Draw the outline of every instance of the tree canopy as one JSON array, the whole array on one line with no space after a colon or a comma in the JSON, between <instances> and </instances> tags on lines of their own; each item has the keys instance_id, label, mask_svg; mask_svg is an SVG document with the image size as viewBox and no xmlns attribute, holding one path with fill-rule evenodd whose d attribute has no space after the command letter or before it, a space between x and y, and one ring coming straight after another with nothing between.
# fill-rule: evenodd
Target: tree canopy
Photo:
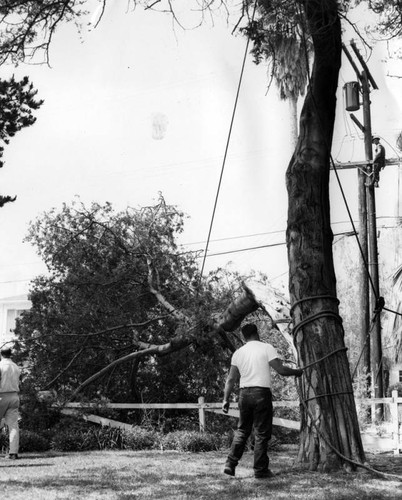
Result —
<instances>
[{"instance_id":1,"label":"tree canopy","mask_svg":"<svg viewBox=\"0 0 402 500\"><path fill-rule=\"evenodd\" d=\"M28 77L24 77L20 82L13 77L8 80L0 79L0 168L4 166L3 156L4 152L4 146L9 144L11 138L24 127L28 127L34 124L37 118L33 116L33 111L39 109L43 102L42 100L36 100L37 91L34 88ZM16 201L13 197L6 195L0 197L0 207L11 201Z\"/></svg>"},{"instance_id":2,"label":"tree canopy","mask_svg":"<svg viewBox=\"0 0 402 500\"><path fill-rule=\"evenodd\" d=\"M240 277L218 270L201 281L195 255L180 251L176 241L183 228L183 214L160 198L154 206L115 212L110 204L85 206L79 201L64 205L60 211L52 209L32 223L27 240L33 244L48 267L49 275L39 277L33 282L30 296L33 307L22 316L16 332L19 338L22 358L29 359L31 378L37 389L53 388L69 397L84 381L101 372L96 384L89 386L86 392L87 396L99 394L126 399L184 400L206 394L217 397L221 392L229 355L238 341L228 339L224 332L211 336L212 324L233 299L240 284ZM180 355L172 356L177 346L181 351ZM155 355L146 358L142 353Z\"/></svg>"},{"instance_id":3,"label":"tree canopy","mask_svg":"<svg viewBox=\"0 0 402 500\"><path fill-rule=\"evenodd\" d=\"M53 38L59 26L66 22L75 22L79 27L80 23L85 21L85 14L95 6L91 0L10 0L0 5L0 64L10 61L14 62L31 60L40 53L45 55L44 61L48 61L49 49ZM305 23L304 10L308 2L304 0L259 0L255 20L255 27L264 23L267 31L267 17L275 20L268 29L270 40L260 32L261 36L255 38L256 52L268 44L272 48L275 37L283 36L285 27L288 36L296 33L301 34L301 28ZM341 0L337 2L340 15L347 20L348 10L363 3L378 16L372 28L381 36L387 38L400 36L402 29L402 6L398 0L378 0L373 2L365 0ZM207 18L207 14L213 14L219 11L233 15L237 18L234 29L246 25L251 18L255 2L250 0L233 3L229 0L202 0L188 3L187 8L200 12L200 23ZM175 23L181 25L179 12L183 10L182 2L172 0L129 0L128 4L172 15ZM100 10L99 21L108 4L108 0L99 0Z\"/></svg>"}]
</instances>

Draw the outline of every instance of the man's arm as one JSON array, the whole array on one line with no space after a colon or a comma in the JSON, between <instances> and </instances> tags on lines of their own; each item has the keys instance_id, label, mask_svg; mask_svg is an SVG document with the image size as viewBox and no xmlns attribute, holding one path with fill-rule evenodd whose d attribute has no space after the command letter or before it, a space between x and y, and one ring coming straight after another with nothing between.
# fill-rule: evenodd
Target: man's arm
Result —
<instances>
[{"instance_id":1,"label":"man's arm","mask_svg":"<svg viewBox=\"0 0 402 500\"><path fill-rule=\"evenodd\" d=\"M278 358L275 358L269 362L270 366L277 372L281 375L284 376L294 376L299 377L303 374L303 370L298 368L296 369L291 368L287 366L283 365L282 361Z\"/></svg>"},{"instance_id":2,"label":"man's arm","mask_svg":"<svg viewBox=\"0 0 402 500\"><path fill-rule=\"evenodd\" d=\"M231 365L229 373L225 384L224 393L224 397L222 405L222 410L224 413L228 413L230 402L229 404L229 399L234 386L238 382L240 378L240 373L237 367L233 365Z\"/></svg>"}]
</instances>

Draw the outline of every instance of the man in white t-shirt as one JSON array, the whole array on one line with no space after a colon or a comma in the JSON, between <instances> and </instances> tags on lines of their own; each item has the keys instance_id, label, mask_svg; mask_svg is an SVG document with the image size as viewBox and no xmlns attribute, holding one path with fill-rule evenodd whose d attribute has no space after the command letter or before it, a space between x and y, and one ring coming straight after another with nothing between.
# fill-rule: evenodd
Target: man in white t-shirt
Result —
<instances>
[{"instance_id":1,"label":"man in white t-shirt","mask_svg":"<svg viewBox=\"0 0 402 500\"><path fill-rule=\"evenodd\" d=\"M270 366L282 376L301 376L303 372L299 369L293 369L283 365L279 358L276 350L272 345L261 342L256 325L247 323L241 330L246 343L232 355L230 371L225 385L222 409L226 414L229 409L229 398L235 384L240 381L239 409L240 413L237 429L234 436L230 451L225 464L224 473L234 477L236 467L243 454L247 441L253 428L255 436L254 453L254 474L256 478L268 478L274 475L268 468L269 462L267 450L268 444L272 431L272 419L273 415L272 406L271 379Z\"/></svg>"}]
</instances>

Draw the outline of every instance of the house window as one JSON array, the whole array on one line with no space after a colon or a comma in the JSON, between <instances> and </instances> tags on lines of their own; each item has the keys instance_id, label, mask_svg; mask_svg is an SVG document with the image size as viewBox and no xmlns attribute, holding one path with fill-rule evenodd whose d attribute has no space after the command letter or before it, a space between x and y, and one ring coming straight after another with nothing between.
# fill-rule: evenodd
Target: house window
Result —
<instances>
[{"instance_id":1,"label":"house window","mask_svg":"<svg viewBox=\"0 0 402 500\"><path fill-rule=\"evenodd\" d=\"M402 370L400 370L399 373L399 382L402 383Z\"/></svg>"}]
</instances>

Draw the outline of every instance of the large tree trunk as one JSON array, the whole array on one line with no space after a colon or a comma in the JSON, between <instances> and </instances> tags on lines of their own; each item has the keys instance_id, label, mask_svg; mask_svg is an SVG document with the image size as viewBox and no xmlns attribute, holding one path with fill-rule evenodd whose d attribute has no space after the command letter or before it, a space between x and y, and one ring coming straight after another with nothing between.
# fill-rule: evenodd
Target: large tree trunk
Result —
<instances>
[{"instance_id":1,"label":"large tree trunk","mask_svg":"<svg viewBox=\"0 0 402 500\"><path fill-rule=\"evenodd\" d=\"M302 403L302 417L301 440L298 459L314 470L328 470L342 466L354 468L352 464L340 456L335 450L348 459L361 463L365 461L358 423L341 319L338 314L338 305L332 251L332 233L330 225L329 190L330 151L335 117L336 92L341 61L341 30L336 0L310 0L303 3L313 39L315 56L310 85L300 117L300 137L287 171L287 185L289 200L287 240L290 278L289 283L295 344L298 352L300 366L307 366L300 384Z\"/></svg>"}]
</instances>

